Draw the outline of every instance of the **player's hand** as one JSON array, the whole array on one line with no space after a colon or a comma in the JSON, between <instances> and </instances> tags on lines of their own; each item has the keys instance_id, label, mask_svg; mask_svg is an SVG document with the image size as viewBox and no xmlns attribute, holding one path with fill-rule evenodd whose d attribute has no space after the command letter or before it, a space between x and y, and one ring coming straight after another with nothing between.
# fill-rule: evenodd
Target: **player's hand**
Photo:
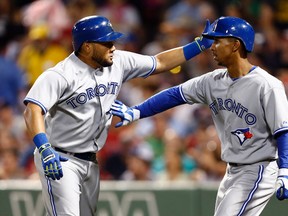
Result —
<instances>
[{"instance_id":1,"label":"player's hand","mask_svg":"<svg viewBox=\"0 0 288 216\"><path fill-rule=\"evenodd\" d=\"M67 158L63 157L60 155L52 148L50 143L46 143L41 146L40 145L39 151L41 156L43 169L46 176L53 179L53 180L57 179L58 181L62 176L63 178L63 174L62 167L60 161L62 161L64 162L68 160Z\"/></svg>"},{"instance_id":2,"label":"player's hand","mask_svg":"<svg viewBox=\"0 0 288 216\"><path fill-rule=\"evenodd\" d=\"M198 45L201 51L203 51L209 48L210 48L214 41L213 39L204 38L202 35L201 37L199 37L195 38L195 41ZM212 28L214 23L212 24L210 24L210 22L207 18L206 23L203 33L202 31L202 34L208 32Z\"/></svg>"},{"instance_id":3,"label":"player's hand","mask_svg":"<svg viewBox=\"0 0 288 216\"><path fill-rule=\"evenodd\" d=\"M280 168L282 169L279 169L279 172L276 184L276 196L278 200L281 200L288 199L288 169L284 168Z\"/></svg>"},{"instance_id":4,"label":"player's hand","mask_svg":"<svg viewBox=\"0 0 288 216\"><path fill-rule=\"evenodd\" d=\"M129 107L128 107L120 101L119 100L115 100L115 101L112 105L111 110L110 108L111 113L115 116L117 116L122 120L115 125L116 128L121 126L130 124L130 123L139 119L140 117L140 111L136 109Z\"/></svg>"}]
</instances>

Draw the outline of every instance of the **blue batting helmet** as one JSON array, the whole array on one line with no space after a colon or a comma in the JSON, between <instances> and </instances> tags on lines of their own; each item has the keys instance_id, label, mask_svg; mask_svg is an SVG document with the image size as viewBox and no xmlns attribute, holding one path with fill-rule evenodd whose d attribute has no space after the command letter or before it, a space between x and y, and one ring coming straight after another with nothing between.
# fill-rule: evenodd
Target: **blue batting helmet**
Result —
<instances>
[{"instance_id":1,"label":"blue batting helmet","mask_svg":"<svg viewBox=\"0 0 288 216\"><path fill-rule=\"evenodd\" d=\"M120 32L116 32L113 30L111 22L106 18L102 16L89 16L84 18L83 18L76 22L73 27L72 32L72 43L74 51L77 52L81 46L84 42L107 42L114 41L118 39L124 35Z\"/></svg>"},{"instance_id":2,"label":"blue batting helmet","mask_svg":"<svg viewBox=\"0 0 288 216\"><path fill-rule=\"evenodd\" d=\"M202 35L204 37L214 39L212 38L219 37L233 37L239 39L244 45L247 52L251 52L253 50L254 42L255 35L253 27L247 22L244 20L240 18L228 16L226 17L221 17L215 21L212 25L212 26L207 32L203 32Z\"/></svg>"}]
</instances>

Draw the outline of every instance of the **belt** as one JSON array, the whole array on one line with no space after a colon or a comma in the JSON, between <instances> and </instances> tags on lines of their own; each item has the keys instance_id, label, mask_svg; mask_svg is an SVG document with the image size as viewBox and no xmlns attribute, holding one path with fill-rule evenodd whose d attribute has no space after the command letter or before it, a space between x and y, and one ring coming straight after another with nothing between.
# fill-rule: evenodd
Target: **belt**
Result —
<instances>
[{"instance_id":1,"label":"belt","mask_svg":"<svg viewBox=\"0 0 288 216\"><path fill-rule=\"evenodd\" d=\"M231 166L236 166L237 167L238 166L251 165L259 162L255 162L255 163L248 164L236 163L227 163ZM275 159L269 159L271 160L259 161L260 162L272 162L277 160Z\"/></svg>"},{"instance_id":2,"label":"belt","mask_svg":"<svg viewBox=\"0 0 288 216\"><path fill-rule=\"evenodd\" d=\"M96 158L96 153L90 152L78 153L74 153L68 152L57 147L54 147L55 150L66 154L71 155L77 158L84 160L93 162L97 164L98 164L97 157Z\"/></svg>"}]
</instances>

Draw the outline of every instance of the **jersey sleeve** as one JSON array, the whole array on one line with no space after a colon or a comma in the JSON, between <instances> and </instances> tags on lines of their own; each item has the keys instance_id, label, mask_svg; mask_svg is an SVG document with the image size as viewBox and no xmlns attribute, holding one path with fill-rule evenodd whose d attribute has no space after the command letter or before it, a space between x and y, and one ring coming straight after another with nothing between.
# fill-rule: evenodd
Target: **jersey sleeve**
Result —
<instances>
[{"instance_id":1,"label":"jersey sleeve","mask_svg":"<svg viewBox=\"0 0 288 216\"><path fill-rule=\"evenodd\" d=\"M143 55L131 52L125 51L117 51L116 54L119 55L120 62L120 67L124 70L124 74L123 79L124 82L136 77L142 77L146 78L147 77L152 73L153 73L156 68L156 60L154 56Z\"/></svg>"},{"instance_id":2,"label":"jersey sleeve","mask_svg":"<svg viewBox=\"0 0 288 216\"><path fill-rule=\"evenodd\" d=\"M188 104L201 103L205 103L205 84L204 80L206 79L206 76L202 75L203 76L196 77L189 80L180 85L182 95L184 99Z\"/></svg>"},{"instance_id":3,"label":"jersey sleeve","mask_svg":"<svg viewBox=\"0 0 288 216\"><path fill-rule=\"evenodd\" d=\"M34 103L40 106L44 114L54 105L63 94L65 89L67 86L67 82L65 78L58 73L53 71L47 71L43 73L42 73L35 82L24 99L24 104L26 105L30 102Z\"/></svg>"},{"instance_id":4,"label":"jersey sleeve","mask_svg":"<svg viewBox=\"0 0 288 216\"><path fill-rule=\"evenodd\" d=\"M281 85L281 87L275 87L273 88L264 95L263 100L263 104L265 112L266 119L269 126L274 136L280 132L287 131L288 129L288 106L287 97L285 93L284 89Z\"/></svg>"}]
</instances>

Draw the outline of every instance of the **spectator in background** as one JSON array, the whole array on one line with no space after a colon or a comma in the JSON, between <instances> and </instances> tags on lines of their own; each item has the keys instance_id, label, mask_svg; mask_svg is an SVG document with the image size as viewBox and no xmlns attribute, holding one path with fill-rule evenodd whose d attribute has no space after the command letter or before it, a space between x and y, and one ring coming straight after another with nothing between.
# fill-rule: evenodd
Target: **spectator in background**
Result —
<instances>
[{"instance_id":1,"label":"spectator in background","mask_svg":"<svg viewBox=\"0 0 288 216\"><path fill-rule=\"evenodd\" d=\"M185 147L183 143L183 139L178 136L171 128L165 131L164 141L163 145L165 150L163 155L155 160L153 169L155 172L155 180L160 181L188 181L190 173L192 173L196 167L196 164L194 160L185 153Z\"/></svg>"},{"instance_id":2,"label":"spectator in background","mask_svg":"<svg viewBox=\"0 0 288 216\"><path fill-rule=\"evenodd\" d=\"M97 153L97 158L99 163L101 175L100 176L102 180L119 180L122 174L127 170L126 159L129 154L129 149L130 151L131 146L136 139L133 139L135 135L135 131L133 127L127 128L124 130L118 130L112 127L111 127L107 138L106 145L101 151ZM112 121L112 125L115 125L115 117Z\"/></svg>"},{"instance_id":3,"label":"spectator in background","mask_svg":"<svg viewBox=\"0 0 288 216\"><path fill-rule=\"evenodd\" d=\"M107 17L113 24L114 29L120 29L124 33L124 37L122 40L122 48L120 43L118 46L118 49L124 49L128 51L139 52L139 49L143 40L143 33L141 25L141 20L138 12L135 6L131 4L126 0L107 0L103 5L99 7L98 14L102 16Z\"/></svg>"},{"instance_id":4,"label":"spectator in background","mask_svg":"<svg viewBox=\"0 0 288 216\"><path fill-rule=\"evenodd\" d=\"M190 179L196 181L220 181L223 177L225 173L226 169L226 162L221 160L221 144L216 131L215 127L211 121L211 116L210 112L207 107L200 107L195 113L197 120L198 118L198 125L196 131L195 131L185 138L186 146L186 150L188 155L195 160L195 162L197 165L197 169L193 170L190 176Z\"/></svg>"},{"instance_id":5,"label":"spectator in background","mask_svg":"<svg viewBox=\"0 0 288 216\"><path fill-rule=\"evenodd\" d=\"M5 49L4 57L5 57L13 61L16 61L20 49L23 42L23 39L27 33L27 29L26 28L23 24L21 18L21 7L17 4L13 4L16 2L9 0L1 0L0 3L0 32L1 42L0 47ZM6 39L2 38L5 34Z\"/></svg>"},{"instance_id":6,"label":"spectator in background","mask_svg":"<svg viewBox=\"0 0 288 216\"><path fill-rule=\"evenodd\" d=\"M4 128L0 128L0 179L15 179L24 178L24 176L22 170L19 166L19 157L21 144L20 143L12 133L8 130Z\"/></svg>"},{"instance_id":7,"label":"spectator in background","mask_svg":"<svg viewBox=\"0 0 288 216\"><path fill-rule=\"evenodd\" d=\"M23 171L22 170L19 166L19 151L17 151L17 149L10 148L8 149L7 149L0 151L0 180L15 179L23 179L24 177Z\"/></svg>"},{"instance_id":8,"label":"spectator in background","mask_svg":"<svg viewBox=\"0 0 288 216\"><path fill-rule=\"evenodd\" d=\"M135 30L141 35L137 37L127 37L122 44L128 50L139 49L144 44L148 44L140 51L145 54L155 54L167 49L181 45L186 38L194 36L206 18L214 19L215 14L224 15L239 15L255 25L256 34L254 52L249 57L255 65L270 69L271 73L283 81L287 91L287 52L287 13L285 13L287 1L283 0L273 1L269 0L261 1L256 0L216 1L183 0L179 1L171 0L150 0L144 1L130 0L125 2L137 9L136 14L139 18L141 31ZM65 36L71 36L70 28L75 21L85 16L99 14L108 5L108 1L100 0L40 0L36 1L30 0L0 0L0 35L2 35L3 26L8 24L10 28L7 47L1 44L6 40L0 40L2 50L0 59L4 58L14 65L23 44L22 36L26 34L22 21L28 26L34 26L35 22L48 23L48 30L64 29ZM126 167L123 162L126 158L125 147L120 145L119 134L139 132L139 127L143 128L141 136L149 138L148 142L159 143L163 157L164 145L161 145L165 132L159 133L161 129L157 125L164 125L163 120L167 121L163 127L166 131L172 129L182 138L186 138L185 142L189 143L188 152L197 159L205 158L209 152L207 148L211 144L195 142L196 136L200 139L198 135L204 132L197 123L190 106L182 106L174 109L166 115L157 123L151 120L143 119L141 124L132 128L118 129L111 128L112 132L107 141L107 146L102 150L103 162L108 161L108 168L113 174L113 178L108 171L106 179L119 179L119 175L125 171ZM130 104L135 104L147 98L156 92L171 85L175 85L189 78L201 75L205 71L215 67L212 56L203 53L188 63L183 64L174 75L170 74L164 74L148 78L143 81L134 80L124 85L121 90L120 99ZM18 105L13 105L5 102L0 109L2 117L0 130L5 130L6 138L16 133L16 137L20 138L22 121L14 111L19 109ZM3 80L4 68L0 62L0 90L0 94L18 94L16 83L11 85ZM25 138L20 143L22 165L27 168L29 173L34 171L29 165L29 157L31 150ZM59 38L55 39L53 33L52 39L66 49L71 49L71 39ZM167 22L169 13L174 15L168 20L180 19L184 21L176 25L172 22ZM205 169L199 167L200 173L205 174L197 176L207 178ZM116 7L116 14L112 13L113 17L120 14L121 10ZM194 16L191 20L186 21L184 16ZM25 72L22 78L21 85L25 84ZM7 75L15 77L17 73L10 73ZM51 13L51 9L56 10L58 14ZM21 88L19 98L25 88ZM19 15L24 10L24 17ZM62 36L61 31L55 35ZM126 30L130 25L126 26L122 24ZM275 44L275 40L282 41ZM158 129L152 133L154 127ZM128 23L134 23L133 19ZM6 122L14 122L13 125ZM155 156L160 153L154 152ZM196 10L195 14L190 12ZM29 37L27 42L31 43ZM187 123L192 121L193 125ZM193 9L189 10L193 4ZM14 101L19 100L14 97ZM213 153L218 151L209 151Z\"/></svg>"},{"instance_id":9,"label":"spectator in background","mask_svg":"<svg viewBox=\"0 0 288 216\"><path fill-rule=\"evenodd\" d=\"M31 27L29 34L30 43L27 44L20 53L19 57L18 62L21 68L26 72L29 86L32 86L35 81L42 72L51 67L55 65L60 61L69 55L69 52L56 41L53 41L50 34L53 30L48 28L47 24L43 23Z\"/></svg>"},{"instance_id":10,"label":"spectator in background","mask_svg":"<svg viewBox=\"0 0 288 216\"><path fill-rule=\"evenodd\" d=\"M141 18L142 22L141 28L143 29L144 35L145 33L144 39L146 42L150 42L154 37L158 30L159 23L162 21L164 14L170 2L174 2L172 1L168 0L147 0L143 1L135 0L130 0L131 3L136 7Z\"/></svg>"},{"instance_id":11,"label":"spectator in background","mask_svg":"<svg viewBox=\"0 0 288 216\"><path fill-rule=\"evenodd\" d=\"M22 100L23 96L26 92L26 82L24 74L16 64L16 63L0 55L0 69L1 67L0 76L0 105L8 104L14 108L16 112L17 111L21 111L21 106L23 105L19 102ZM0 40L1 42L1 37Z\"/></svg>"},{"instance_id":12,"label":"spectator in background","mask_svg":"<svg viewBox=\"0 0 288 216\"><path fill-rule=\"evenodd\" d=\"M0 74L0 106L5 104L9 104L11 106L16 109L20 107L20 103L22 106L22 99L26 91L26 79L23 73L16 63L12 60L6 57L6 48L10 41L11 37L11 32L9 31L10 25L4 22L5 23L0 23L0 28L3 32L0 32L0 69L1 67Z\"/></svg>"},{"instance_id":13,"label":"spectator in background","mask_svg":"<svg viewBox=\"0 0 288 216\"><path fill-rule=\"evenodd\" d=\"M270 17L272 22L275 27L281 31L288 31L288 2L285 0L267 0L263 1L263 5L264 4L268 7L269 7L272 12L273 12L271 17Z\"/></svg>"},{"instance_id":14,"label":"spectator in background","mask_svg":"<svg viewBox=\"0 0 288 216\"><path fill-rule=\"evenodd\" d=\"M153 151L149 144L145 142L139 142L135 145L132 145L126 160L127 170L122 174L121 179L124 180L146 181L149 181L154 179L154 178L151 171L151 163L153 159Z\"/></svg>"},{"instance_id":15,"label":"spectator in background","mask_svg":"<svg viewBox=\"0 0 288 216\"><path fill-rule=\"evenodd\" d=\"M180 44L184 44L196 35L198 34L199 23L200 24L204 23L206 19L213 20L217 17L216 12L212 5L208 1L198 0L180 0L168 8L164 16L164 19L160 27L162 30L162 32L174 32L174 33L182 36L182 40L180 40Z\"/></svg>"},{"instance_id":16,"label":"spectator in background","mask_svg":"<svg viewBox=\"0 0 288 216\"><path fill-rule=\"evenodd\" d=\"M62 32L68 28L71 29L72 24L66 8L62 0L36 0L38 1L33 1L22 8L22 21L24 25L31 29L32 28L41 24L45 24L49 30L49 37L54 40L55 40L61 36ZM78 7L78 14L80 13Z\"/></svg>"},{"instance_id":17,"label":"spectator in background","mask_svg":"<svg viewBox=\"0 0 288 216\"><path fill-rule=\"evenodd\" d=\"M84 17L88 16L97 15L98 13L98 6L95 0L65 0L65 7L71 23L72 25L77 21Z\"/></svg>"}]
</instances>

